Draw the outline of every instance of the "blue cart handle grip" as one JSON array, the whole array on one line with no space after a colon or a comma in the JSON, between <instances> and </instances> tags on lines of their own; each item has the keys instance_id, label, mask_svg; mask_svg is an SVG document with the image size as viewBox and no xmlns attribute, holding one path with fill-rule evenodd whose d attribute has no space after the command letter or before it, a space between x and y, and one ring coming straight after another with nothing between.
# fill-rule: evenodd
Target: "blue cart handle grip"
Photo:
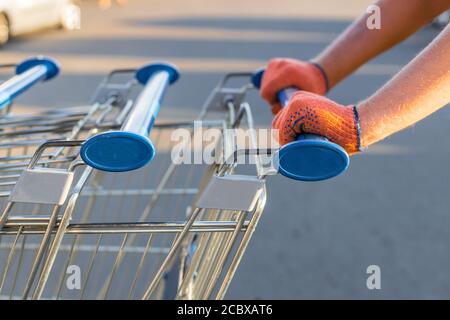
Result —
<instances>
[{"instance_id":1,"label":"blue cart handle grip","mask_svg":"<svg viewBox=\"0 0 450 320\"><path fill-rule=\"evenodd\" d=\"M51 58L39 56L27 59L16 66L16 75L4 82L0 86L0 110L10 105L16 97L34 85L40 82L46 81L56 76L59 72L59 66L57 62Z\"/></svg>"},{"instance_id":2,"label":"blue cart handle grip","mask_svg":"<svg viewBox=\"0 0 450 320\"><path fill-rule=\"evenodd\" d=\"M287 144L280 149L276 157L279 172L289 178L302 181L319 181L332 178L344 172L349 167L349 157L346 151L340 146L330 141L322 136L311 134L302 134L297 136L296 141ZM277 93L277 97L283 108L287 106L291 96L299 89L295 88L287 88ZM259 89L261 84L265 69L261 69L254 73L251 80L253 85Z\"/></svg>"},{"instance_id":3,"label":"blue cart handle grip","mask_svg":"<svg viewBox=\"0 0 450 320\"><path fill-rule=\"evenodd\" d=\"M151 129L158 114L163 97L167 87L178 79L179 74L175 66L165 63L158 63L144 66L138 70L135 75L136 79L144 86L120 131L111 131L102 133L94 136L85 141L80 150L80 154L85 163L92 167L102 171L119 172L134 170L142 167L152 160L155 154L155 148L149 137Z\"/></svg>"}]
</instances>

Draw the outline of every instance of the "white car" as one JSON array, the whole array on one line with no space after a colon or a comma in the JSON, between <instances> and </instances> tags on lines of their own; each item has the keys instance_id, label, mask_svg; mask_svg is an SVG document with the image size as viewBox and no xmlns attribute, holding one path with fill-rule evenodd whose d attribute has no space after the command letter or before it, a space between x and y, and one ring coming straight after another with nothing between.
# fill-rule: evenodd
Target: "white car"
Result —
<instances>
[{"instance_id":1,"label":"white car","mask_svg":"<svg viewBox=\"0 0 450 320\"><path fill-rule=\"evenodd\" d=\"M80 8L70 0L0 0L0 46L8 42L11 36L26 33L45 28L56 26L60 26L66 29L78 29L80 26Z\"/></svg>"}]
</instances>

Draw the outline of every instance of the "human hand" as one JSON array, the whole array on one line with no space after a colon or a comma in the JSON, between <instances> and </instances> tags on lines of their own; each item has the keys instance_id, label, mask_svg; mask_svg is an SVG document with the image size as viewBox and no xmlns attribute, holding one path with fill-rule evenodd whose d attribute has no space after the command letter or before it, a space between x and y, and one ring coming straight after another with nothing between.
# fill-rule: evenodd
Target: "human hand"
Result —
<instances>
[{"instance_id":1,"label":"human hand","mask_svg":"<svg viewBox=\"0 0 450 320\"><path fill-rule=\"evenodd\" d=\"M302 91L298 91L292 95L287 106L280 110L275 117L272 123L272 127L278 130L278 140L281 145L294 141L298 135L308 133L323 136L343 147L350 155L360 151L360 134L358 114L355 106L344 106L322 96L313 93Z\"/></svg>"},{"instance_id":2,"label":"human hand","mask_svg":"<svg viewBox=\"0 0 450 320\"><path fill-rule=\"evenodd\" d=\"M283 58L277 58L270 61L264 73L261 85L261 95L271 106L273 114L277 114L281 107L277 97L278 92L284 89L291 88L299 88L297 89L323 95L327 92L328 88L326 75L323 70L319 66L312 63L298 60Z\"/></svg>"}]
</instances>

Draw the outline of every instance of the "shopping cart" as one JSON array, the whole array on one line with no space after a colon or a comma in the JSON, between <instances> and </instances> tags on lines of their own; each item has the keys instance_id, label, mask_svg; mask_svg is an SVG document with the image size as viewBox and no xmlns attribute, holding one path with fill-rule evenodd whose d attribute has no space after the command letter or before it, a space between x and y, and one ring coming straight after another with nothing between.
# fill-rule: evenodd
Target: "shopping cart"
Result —
<instances>
[{"instance_id":1,"label":"shopping cart","mask_svg":"<svg viewBox=\"0 0 450 320\"><path fill-rule=\"evenodd\" d=\"M0 83L0 114L3 115L8 114L15 98L38 83L50 80L57 76L59 73L59 67L57 62L50 58L42 56L35 57L32 57L25 60L18 64L1 64L0 68L2 71L6 69L15 69L15 77Z\"/></svg>"},{"instance_id":2,"label":"shopping cart","mask_svg":"<svg viewBox=\"0 0 450 320\"><path fill-rule=\"evenodd\" d=\"M250 130L249 147L238 149L238 129L253 129L253 121L250 107L245 101L247 91L253 87L250 83L251 72L226 75L206 101L196 121L154 122L164 91L178 77L171 65L155 64L136 70L117 70L110 73L99 86L90 106L47 111L32 115L6 115L0 119L0 257L0 298L8 299L223 299L260 218L266 199L265 176L276 172L266 158L274 149L258 150L255 133ZM172 151L180 142L173 139L172 133L181 128L194 139L199 121L204 127L220 131L212 164L174 163ZM234 86L229 84L242 78L245 84ZM253 160L241 165L239 160L242 156Z\"/></svg>"}]
</instances>

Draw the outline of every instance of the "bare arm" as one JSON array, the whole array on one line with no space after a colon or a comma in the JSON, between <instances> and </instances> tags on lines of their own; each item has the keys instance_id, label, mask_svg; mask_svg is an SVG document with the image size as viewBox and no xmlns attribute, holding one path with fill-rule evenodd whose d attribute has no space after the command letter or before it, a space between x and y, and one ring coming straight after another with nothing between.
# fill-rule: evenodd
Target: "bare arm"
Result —
<instances>
[{"instance_id":1,"label":"bare arm","mask_svg":"<svg viewBox=\"0 0 450 320\"><path fill-rule=\"evenodd\" d=\"M450 24L435 40L390 81L372 96L358 106L361 128L361 141L363 146L367 146L409 126L421 120L450 102Z\"/></svg>"},{"instance_id":2,"label":"bare arm","mask_svg":"<svg viewBox=\"0 0 450 320\"><path fill-rule=\"evenodd\" d=\"M327 74L329 79L329 87L331 88L372 58L383 52L402 41L432 20L432 19L450 8L450 0L379 0L376 4L381 8L381 29L368 29L367 24L368 14L363 15L350 26L322 53L317 57L313 61L321 65Z\"/></svg>"}]
</instances>

